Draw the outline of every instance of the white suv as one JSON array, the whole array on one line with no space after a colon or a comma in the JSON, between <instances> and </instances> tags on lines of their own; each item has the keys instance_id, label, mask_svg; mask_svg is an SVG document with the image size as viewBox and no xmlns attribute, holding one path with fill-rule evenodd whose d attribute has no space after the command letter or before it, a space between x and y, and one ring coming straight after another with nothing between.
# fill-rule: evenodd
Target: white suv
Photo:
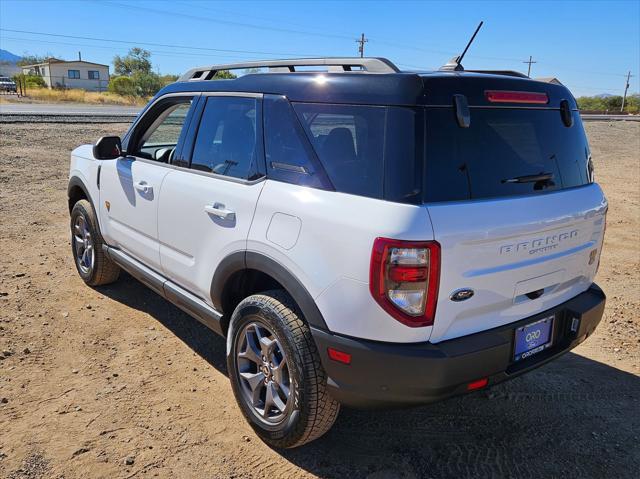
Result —
<instances>
[{"instance_id":1,"label":"white suv","mask_svg":"<svg viewBox=\"0 0 640 479\"><path fill-rule=\"evenodd\" d=\"M276 447L295 447L319 437L331 427L342 404L359 407L422 404L490 386L542 365L575 347L592 333L603 315L605 296L594 283L603 241L607 201L595 182L587 141L572 93L560 85L536 82L514 72L441 71L421 74L401 72L386 59L337 58L258 62L197 68L158 93L135 121L123 139L108 136L72 151L69 190L73 254L80 277L91 287L113 282L121 268L227 339L228 369L233 391L246 418L263 440ZM234 79L217 80L217 72L245 70L251 73Z\"/></svg>"}]
</instances>

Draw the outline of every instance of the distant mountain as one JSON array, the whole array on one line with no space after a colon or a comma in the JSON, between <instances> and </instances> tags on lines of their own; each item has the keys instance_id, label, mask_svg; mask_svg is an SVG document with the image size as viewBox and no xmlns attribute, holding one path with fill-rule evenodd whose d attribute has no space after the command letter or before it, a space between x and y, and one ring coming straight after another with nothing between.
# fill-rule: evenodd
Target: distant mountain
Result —
<instances>
[{"instance_id":1,"label":"distant mountain","mask_svg":"<svg viewBox=\"0 0 640 479\"><path fill-rule=\"evenodd\" d=\"M617 95L615 95L607 93L603 93L601 94L595 95L596 98L603 98L601 99L612 97Z\"/></svg>"},{"instance_id":2,"label":"distant mountain","mask_svg":"<svg viewBox=\"0 0 640 479\"><path fill-rule=\"evenodd\" d=\"M4 62L15 63L23 58L10 52L2 49L0 49L0 61Z\"/></svg>"}]
</instances>

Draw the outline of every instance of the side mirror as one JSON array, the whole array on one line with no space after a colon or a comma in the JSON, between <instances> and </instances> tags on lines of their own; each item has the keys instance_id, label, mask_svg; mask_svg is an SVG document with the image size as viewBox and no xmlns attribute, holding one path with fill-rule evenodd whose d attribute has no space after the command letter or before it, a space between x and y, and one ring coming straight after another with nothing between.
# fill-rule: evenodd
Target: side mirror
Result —
<instances>
[{"instance_id":1,"label":"side mirror","mask_svg":"<svg viewBox=\"0 0 640 479\"><path fill-rule=\"evenodd\" d=\"M111 160L122 156L122 150L121 139L116 136L106 136L99 139L93 147L93 155L95 159L106 160Z\"/></svg>"}]
</instances>

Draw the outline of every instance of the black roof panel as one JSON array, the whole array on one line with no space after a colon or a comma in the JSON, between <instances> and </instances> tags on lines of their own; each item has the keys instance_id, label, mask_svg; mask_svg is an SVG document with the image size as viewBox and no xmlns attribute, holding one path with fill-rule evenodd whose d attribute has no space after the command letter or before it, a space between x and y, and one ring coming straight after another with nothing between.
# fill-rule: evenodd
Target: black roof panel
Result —
<instances>
[{"instance_id":1,"label":"black roof panel","mask_svg":"<svg viewBox=\"0 0 640 479\"><path fill-rule=\"evenodd\" d=\"M448 106L452 104L452 94L463 94L467 96L468 102L471 106L485 106L489 105L484 96L484 90L509 90L547 93L550 100L546 107L558 108L561 100L566 98L576 108L575 101L567 88L561 85L540 82L521 77L475 72L451 72L438 71L434 72L414 73L404 72L385 74L371 74L355 72L326 73L322 72L268 73L249 74L231 80L178 81L165 87L156 96L178 92L246 92L283 95L292 101L305 102L340 103L383 105L429 105Z\"/></svg>"}]
</instances>

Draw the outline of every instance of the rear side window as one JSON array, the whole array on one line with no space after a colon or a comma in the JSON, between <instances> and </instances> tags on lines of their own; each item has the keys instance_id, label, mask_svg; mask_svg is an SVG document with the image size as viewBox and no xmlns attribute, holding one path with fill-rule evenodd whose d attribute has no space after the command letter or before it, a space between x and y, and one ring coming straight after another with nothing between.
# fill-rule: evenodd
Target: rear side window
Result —
<instances>
[{"instance_id":1,"label":"rear side window","mask_svg":"<svg viewBox=\"0 0 640 479\"><path fill-rule=\"evenodd\" d=\"M296 104L295 108L306 129L314 148L337 191L375 198L383 198L383 156L386 107L342 105Z\"/></svg>"},{"instance_id":2,"label":"rear side window","mask_svg":"<svg viewBox=\"0 0 640 479\"><path fill-rule=\"evenodd\" d=\"M426 160L424 195L426 202L487 198L536 194L583 185L589 183L588 172L589 149L578 113L574 111L573 127L565 127L559 111L546 109L472 108L469 128L459 128L451 108L429 108L427 114ZM542 177L549 179L535 180Z\"/></svg>"},{"instance_id":3,"label":"rear side window","mask_svg":"<svg viewBox=\"0 0 640 479\"><path fill-rule=\"evenodd\" d=\"M423 132L420 109L376 106L295 103L294 108L319 159L335 189L340 192L400 202L414 202L419 199L422 156L422 142Z\"/></svg>"},{"instance_id":4,"label":"rear side window","mask_svg":"<svg viewBox=\"0 0 640 479\"><path fill-rule=\"evenodd\" d=\"M265 150L268 176L272 179L300 185L324 189L332 189L331 183L327 179L323 169L320 165L288 100L281 96L265 96L264 106Z\"/></svg>"},{"instance_id":5,"label":"rear side window","mask_svg":"<svg viewBox=\"0 0 640 479\"><path fill-rule=\"evenodd\" d=\"M198 170L241 179L251 180L260 177L258 164L260 151L258 147L256 126L257 108L257 102L256 98L234 97L209 97L203 111L195 142L190 168Z\"/></svg>"}]
</instances>

